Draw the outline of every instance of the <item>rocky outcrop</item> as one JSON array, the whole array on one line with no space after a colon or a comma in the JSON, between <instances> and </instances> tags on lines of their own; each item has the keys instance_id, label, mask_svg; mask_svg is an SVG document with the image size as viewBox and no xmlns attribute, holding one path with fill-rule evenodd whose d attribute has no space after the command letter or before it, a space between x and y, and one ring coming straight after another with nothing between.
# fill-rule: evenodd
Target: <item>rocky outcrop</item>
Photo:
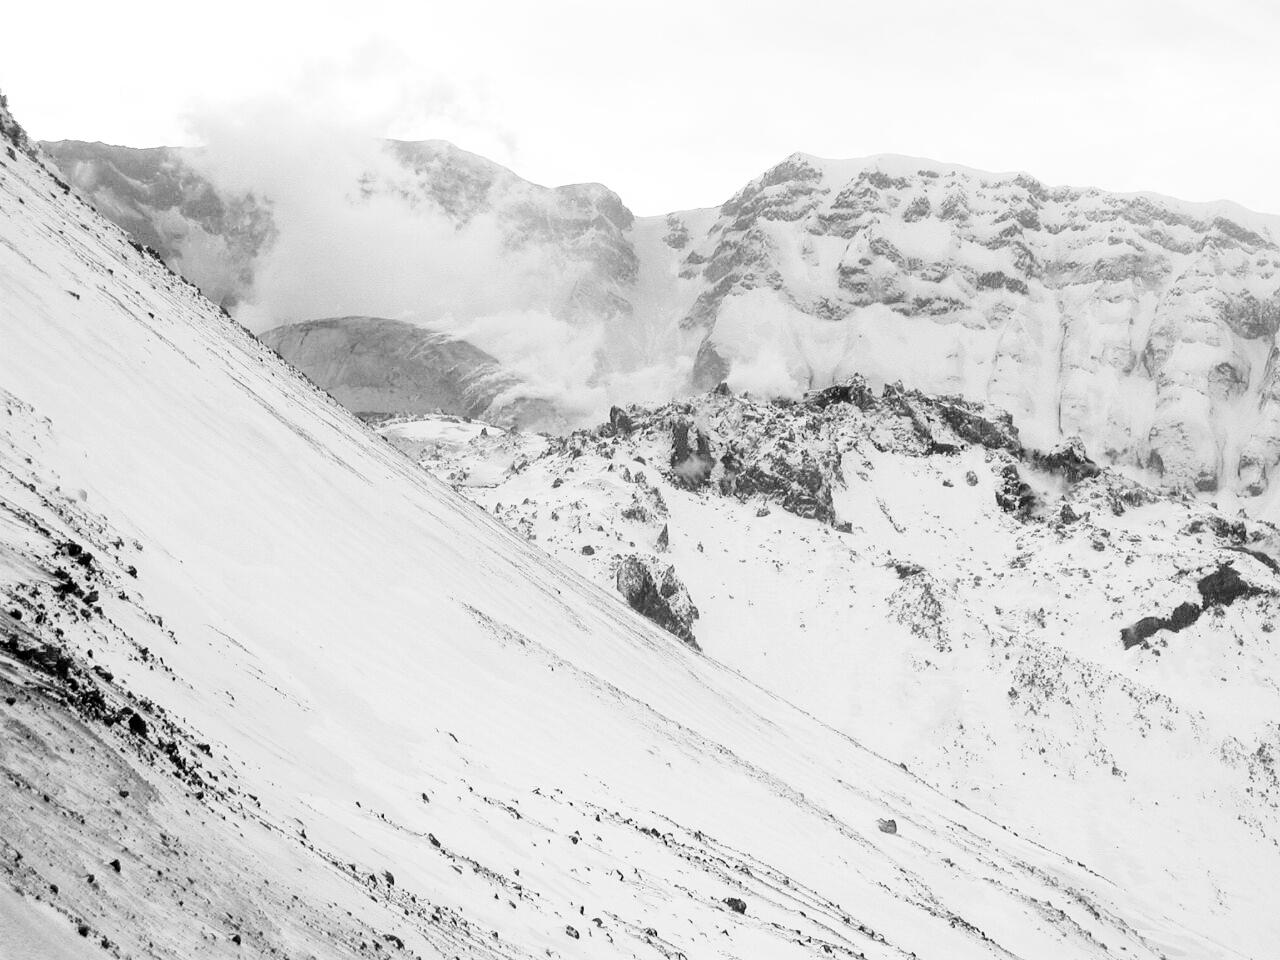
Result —
<instances>
[{"instance_id":1,"label":"rocky outcrop","mask_svg":"<svg viewBox=\"0 0 1280 960\"><path fill-rule=\"evenodd\" d=\"M1022 478L1016 466L1007 463L1000 471L998 484L995 494L996 503L1001 509L1021 520L1027 520L1035 509L1035 495L1031 488Z\"/></svg>"},{"instance_id":2,"label":"rocky outcrop","mask_svg":"<svg viewBox=\"0 0 1280 960\"><path fill-rule=\"evenodd\" d=\"M1245 211L1046 186L1027 176L990 175L894 156L835 162L798 154L763 174L723 206L706 239L683 247L685 276L702 279L704 292L684 317L685 328L703 331L726 378L759 362L759 342L772 343L797 387L820 386L836 365L829 351L808 338L832 321L852 328L845 357L867 370L890 371L916 389L988 401L1009 411L1016 422L1063 436L1077 435L1112 462L1149 467L1171 484L1207 491L1238 483L1246 494L1263 491L1280 458L1280 418L1268 398L1275 383L1250 369L1258 344L1273 344L1280 321L1280 251L1273 222ZM1252 391L1265 412L1261 423L1241 429L1230 409ZM1236 463L1220 462L1229 439L1242 451Z\"/></svg>"},{"instance_id":3,"label":"rocky outcrop","mask_svg":"<svg viewBox=\"0 0 1280 960\"><path fill-rule=\"evenodd\" d=\"M616 574L616 588L631 608L678 638L695 650L699 649L692 630L693 623L699 616L686 588L676 574L672 565L660 563L654 559L631 555L622 560Z\"/></svg>"},{"instance_id":4,"label":"rocky outcrop","mask_svg":"<svg viewBox=\"0 0 1280 960\"><path fill-rule=\"evenodd\" d=\"M1149 638L1162 630L1176 633L1196 623L1205 611L1230 605L1240 599L1257 595L1263 591L1245 582L1230 563L1222 563L1211 573L1199 579L1196 585L1201 598L1200 604L1182 602L1168 617L1148 616L1121 630L1121 640L1126 650L1136 646L1149 647Z\"/></svg>"},{"instance_id":5,"label":"rocky outcrop","mask_svg":"<svg viewBox=\"0 0 1280 960\"><path fill-rule=\"evenodd\" d=\"M695 425L688 418L679 418L672 424L672 449L670 460L672 474L678 484L689 489L695 489L706 483L715 465L711 450L710 440L705 431Z\"/></svg>"},{"instance_id":6,"label":"rocky outcrop","mask_svg":"<svg viewBox=\"0 0 1280 960\"><path fill-rule=\"evenodd\" d=\"M1073 436L1061 445L1048 452L1033 451L1029 453L1029 460L1040 469L1059 475L1071 485L1098 475L1101 471L1098 465L1088 457L1081 439Z\"/></svg>"}]
</instances>

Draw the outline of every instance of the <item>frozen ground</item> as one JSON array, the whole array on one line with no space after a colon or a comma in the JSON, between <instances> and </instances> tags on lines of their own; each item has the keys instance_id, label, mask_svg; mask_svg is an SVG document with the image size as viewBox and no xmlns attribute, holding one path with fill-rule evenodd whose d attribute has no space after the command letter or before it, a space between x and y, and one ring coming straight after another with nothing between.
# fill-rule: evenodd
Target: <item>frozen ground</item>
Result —
<instances>
[{"instance_id":1,"label":"frozen ground","mask_svg":"<svg viewBox=\"0 0 1280 960\"><path fill-rule=\"evenodd\" d=\"M959 441L941 430L924 441L908 416L886 399L875 406L760 403L738 397L712 396L628 413L631 430L597 429L558 441L442 418L390 424L383 433L507 524L607 590L622 559L636 552L673 565L700 612L692 630L705 652L993 818L1074 854L1143 903L1176 905L1179 917L1242 951L1280 935L1267 903L1280 874L1277 817L1280 689L1277 685L1275 528L1138 485L1110 471L1075 482L1000 447ZM713 457L802 468L824 462L834 514L827 522L784 510L788 483L749 495L723 495L728 470L719 460L703 486L688 490L687 472L672 468L673 431L681 423L705 430ZM1183 631L1158 630L1127 649L1121 631L1149 616L1167 617L1181 602L1201 603L1198 582L1227 564L1258 592L1207 612ZM1025 519L1001 510L996 495L1011 464L1034 491L1035 504ZM405 438L433 438L415 448Z\"/></svg>"},{"instance_id":2,"label":"frozen ground","mask_svg":"<svg viewBox=\"0 0 1280 960\"><path fill-rule=\"evenodd\" d=\"M1230 902L1231 929L1212 910L1154 896L1138 875L1172 859L1169 851L1141 841L1114 876L1065 845L1055 849L974 808L712 658L700 657L630 612L616 597L514 534L421 470L310 385L61 186L26 152L4 116L12 151L0 155L0 596L4 612L0 658L0 927L68 956L771 957L1257 957L1275 938L1271 914ZM1239 849L1242 876L1265 854ZM905 695L892 701L907 714L919 704Z\"/></svg>"}]
</instances>

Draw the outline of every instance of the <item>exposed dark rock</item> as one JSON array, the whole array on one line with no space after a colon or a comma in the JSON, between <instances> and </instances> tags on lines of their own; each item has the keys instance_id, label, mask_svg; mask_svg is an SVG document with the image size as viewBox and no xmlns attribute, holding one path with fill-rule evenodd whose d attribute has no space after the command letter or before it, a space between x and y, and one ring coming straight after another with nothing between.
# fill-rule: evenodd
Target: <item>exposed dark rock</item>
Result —
<instances>
[{"instance_id":1,"label":"exposed dark rock","mask_svg":"<svg viewBox=\"0 0 1280 960\"><path fill-rule=\"evenodd\" d=\"M1073 484L1098 475L1101 471L1097 464L1088 457L1081 438L1073 437L1048 453L1033 451L1027 455L1033 464L1041 469L1061 475L1069 483Z\"/></svg>"},{"instance_id":2,"label":"exposed dark rock","mask_svg":"<svg viewBox=\"0 0 1280 960\"><path fill-rule=\"evenodd\" d=\"M847 380L817 392L808 398L808 404L818 409L824 409L834 404L849 403L864 411L876 405L877 401L873 393L861 376L855 376Z\"/></svg>"},{"instance_id":3,"label":"exposed dark rock","mask_svg":"<svg viewBox=\"0 0 1280 960\"><path fill-rule=\"evenodd\" d=\"M144 718L136 712L130 714L128 721L128 730L137 737L147 737L148 726Z\"/></svg>"},{"instance_id":4,"label":"exposed dark rock","mask_svg":"<svg viewBox=\"0 0 1280 960\"><path fill-rule=\"evenodd\" d=\"M670 462L676 484L693 490L706 483L712 471L715 461L711 452L710 439L702 429L696 427L687 417L674 422L672 429L673 446Z\"/></svg>"},{"instance_id":5,"label":"exposed dark rock","mask_svg":"<svg viewBox=\"0 0 1280 960\"><path fill-rule=\"evenodd\" d=\"M1079 518L1079 516L1069 503L1063 503L1060 512L1060 519L1062 523L1067 524L1076 522Z\"/></svg>"},{"instance_id":6,"label":"exposed dark rock","mask_svg":"<svg viewBox=\"0 0 1280 960\"><path fill-rule=\"evenodd\" d=\"M1215 571L1198 581L1197 588L1202 598L1202 605L1204 609L1216 606L1226 606L1243 597L1253 596L1261 591L1246 583L1230 563L1224 563Z\"/></svg>"},{"instance_id":7,"label":"exposed dark rock","mask_svg":"<svg viewBox=\"0 0 1280 960\"><path fill-rule=\"evenodd\" d=\"M698 618L698 613L684 585L676 575L672 564L661 565L654 561L631 555L622 561L616 575L616 585L619 592L633 609L695 649L699 649L692 631L692 622Z\"/></svg>"},{"instance_id":8,"label":"exposed dark rock","mask_svg":"<svg viewBox=\"0 0 1280 960\"><path fill-rule=\"evenodd\" d=\"M948 454L957 452L965 442L992 449L1004 449L1016 454L1022 449L1011 415L999 410L951 396L932 396L905 389L900 383L886 384L882 394L882 402L910 420L918 435L926 444L930 452Z\"/></svg>"},{"instance_id":9,"label":"exposed dark rock","mask_svg":"<svg viewBox=\"0 0 1280 960\"><path fill-rule=\"evenodd\" d=\"M626 436L630 434L634 428L634 422L630 416L621 408L615 405L611 407L609 415L609 422L615 435Z\"/></svg>"},{"instance_id":10,"label":"exposed dark rock","mask_svg":"<svg viewBox=\"0 0 1280 960\"><path fill-rule=\"evenodd\" d=\"M1001 481L995 493L996 504L1004 511L1024 520L1029 518L1035 506L1035 497L1031 489L1022 479L1016 467L1007 463L1000 472Z\"/></svg>"},{"instance_id":11,"label":"exposed dark rock","mask_svg":"<svg viewBox=\"0 0 1280 960\"><path fill-rule=\"evenodd\" d=\"M800 462L796 463L779 455L772 454L749 465L734 478L730 489L725 491L744 498L759 495L775 500L787 511L799 516L827 523L834 522L835 516L831 484L832 475L838 476L838 461L823 463L814 459L805 451L801 451Z\"/></svg>"},{"instance_id":12,"label":"exposed dark rock","mask_svg":"<svg viewBox=\"0 0 1280 960\"><path fill-rule=\"evenodd\" d=\"M1245 582L1230 563L1223 563L1213 572L1197 581L1197 589L1201 597L1200 606L1190 602L1181 603L1169 617L1145 617L1128 627L1121 629L1121 639L1126 650L1138 645L1147 646L1146 640L1160 630L1166 630L1175 633L1185 629L1195 623L1203 612L1212 608L1229 606L1237 600L1262 593L1260 589Z\"/></svg>"},{"instance_id":13,"label":"exposed dark rock","mask_svg":"<svg viewBox=\"0 0 1280 960\"><path fill-rule=\"evenodd\" d=\"M1243 543L1247 540L1247 530L1243 521L1232 521L1218 515L1211 515L1208 520L1209 524L1215 535L1224 540L1228 540L1238 544Z\"/></svg>"},{"instance_id":14,"label":"exposed dark rock","mask_svg":"<svg viewBox=\"0 0 1280 960\"><path fill-rule=\"evenodd\" d=\"M970 443L992 449L1020 450L1018 433L1010 414L952 397L930 398L939 417L962 439Z\"/></svg>"},{"instance_id":15,"label":"exposed dark rock","mask_svg":"<svg viewBox=\"0 0 1280 960\"><path fill-rule=\"evenodd\" d=\"M736 913L741 914L745 914L746 910L746 902L740 898L734 897L727 897L723 899L723 903Z\"/></svg>"}]
</instances>

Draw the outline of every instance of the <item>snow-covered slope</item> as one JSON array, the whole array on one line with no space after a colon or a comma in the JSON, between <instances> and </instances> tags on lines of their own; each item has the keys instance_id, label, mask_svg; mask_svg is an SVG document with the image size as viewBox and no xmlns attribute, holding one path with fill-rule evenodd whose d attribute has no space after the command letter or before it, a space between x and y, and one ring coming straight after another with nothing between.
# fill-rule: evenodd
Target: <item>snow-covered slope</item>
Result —
<instances>
[{"instance_id":1,"label":"snow-covered slope","mask_svg":"<svg viewBox=\"0 0 1280 960\"><path fill-rule=\"evenodd\" d=\"M0 144L0 560L1 626L0 928L51 956L793 957L1255 956L1271 921L1259 915L1220 941L1174 904L1141 897L1131 876L1109 877L965 806L715 661L698 656L426 475L57 184L36 157ZM1133 870L1161 863L1166 850L1133 850Z\"/></svg>"},{"instance_id":2,"label":"snow-covered slope","mask_svg":"<svg viewBox=\"0 0 1280 960\"><path fill-rule=\"evenodd\" d=\"M1267 902L1280 880L1279 657L1272 628L1280 608L1277 529L1138 485L1086 461L1073 446L1043 454L1022 449L1006 415L890 388L879 397L856 381L797 403L771 404L719 393L657 408L616 411L609 425L562 439L514 434L446 418L384 424L382 433L513 528L609 590L627 557L673 567L699 614L690 624L700 648L980 810L1054 847L1066 848L1141 901L1173 906L1187 923L1250 955L1280 937Z\"/></svg>"},{"instance_id":3,"label":"snow-covered slope","mask_svg":"<svg viewBox=\"0 0 1280 960\"><path fill-rule=\"evenodd\" d=\"M398 261L400 272L429 276L431 257L467 260L446 296L435 281L383 300L406 283L383 265L390 279L363 295L386 310L468 338L520 372L528 394L555 402L570 420L598 421L611 402L656 401L726 381L739 390L793 396L851 374L999 404L1041 442L1080 434L1094 456L1162 476L1170 485L1243 496L1255 512L1271 513L1270 477L1280 462L1280 367L1274 350L1280 321L1280 251L1276 220L1227 203L1195 204L1154 196L1046 186L1025 174L994 174L896 155L835 162L797 153L752 181L721 207L636 219L613 193L596 184L545 189L447 143L390 143L373 171L348 186L354 206L391 203L407 217L384 261ZM185 191L198 201L220 194L208 179L173 176L180 155L54 143L63 170L106 214L130 229L152 209L143 242L172 217L147 197ZM280 319L297 319L307 298L280 296L273 288L245 292ZM260 246L258 270L275 276L280 270L268 245ZM350 287L360 290L364 264L349 264ZM136 181L116 175L121 166L138 172Z\"/></svg>"}]
</instances>

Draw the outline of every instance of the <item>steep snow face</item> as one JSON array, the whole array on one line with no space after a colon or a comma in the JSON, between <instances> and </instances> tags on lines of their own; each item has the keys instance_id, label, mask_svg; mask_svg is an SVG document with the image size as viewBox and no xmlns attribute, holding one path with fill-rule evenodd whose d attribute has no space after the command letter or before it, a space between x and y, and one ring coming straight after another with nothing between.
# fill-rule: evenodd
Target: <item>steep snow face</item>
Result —
<instances>
[{"instance_id":1,"label":"steep snow face","mask_svg":"<svg viewBox=\"0 0 1280 960\"><path fill-rule=\"evenodd\" d=\"M1151 903L1127 876L1107 877L970 809L727 668L695 654L423 473L56 183L35 157L0 144L0 374L4 411L0 416L0 823L0 928L57 956L472 956L975 957L1238 956L1173 902ZM1262 944L1270 914L1260 911L1232 942ZM1153 869L1169 851L1133 850L1132 870Z\"/></svg>"},{"instance_id":2,"label":"steep snow face","mask_svg":"<svg viewBox=\"0 0 1280 960\"><path fill-rule=\"evenodd\" d=\"M702 650L967 803L1052 848L1065 848L1138 899L1171 907L1192 927L1251 957L1280 934L1264 901L1280 881L1279 658L1273 628L1280 609L1279 536L1274 525L1230 517L1197 502L1160 493L1088 462L1075 446L1044 453L1024 450L1008 418L994 411L890 388L878 396L858 381L790 405L716 394L652 409L616 411L609 425L562 439L535 437L447 419L390 422L382 432L515 530L609 590L634 554L674 568L699 613L693 629Z\"/></svg>"},{"instance_id":3,"label":"steep snow face","mask_svg":"<svg viewBox=\"0 0 1280 960\"><path fill-rule=\"evenodd\" d=\"M1024 432L1044 442L1081 434L1093 453L1116 463L1146 466L1180 487L1260 493L1275 467L1274 350L1280 319L1280 254L1273 221L1224 204L1212 208L1155 198L1044 186L1026 175L995 175L892 156L840 163L797 155L752 182L721 208L720 217L702 242L690 246L683 269L700 275L706 288L683 323L707 331L694 385L706 389L725 377L734 386L783 393L821 386L848 372L993 402L1012 413Z\"/></svg>"},{"instance_id":4,"label":"steep snow face","mask_svg":"<svg viewBox=\"0 0 1280 960\"><path fill-rule=\"evenodd\" d=\"M598 422L611 402L656 401L726 380L737 389L791 397L853 373L999 404L1042 443L1078 434L1095 456L1162 476L1172 486L1253 498L1267 492L1280 456L1280 371L1274 349L1280 321L1280 257L1275 220L1236 207L1045 186L1027 175L999 175L899 156L829 162L797 153L746 186L721 207L635 220L616 195L597 184L545 189L445 142L388 143L385 162L345 188L353 205L389 202L409 218L377 271L390 279L369 289L365 300L387 301L386 289L407 287L392 303L324 304L324 312L353 308L409 318L472 341L520 374L523 393L557 405L570 423ZM106 214L146 243L173 245L166 230L226 238L203 246L190 241L171 262L213 293L226 266L257 256L255 271L271 273L271 212L226 199L178 153L55 143L51 148L67 176ZM445 282L428 281L431 260L452 249L461 259ZM285 297L267 304L275 323L300 318ZM367 265L352 262L349 289L361 290Z\"/></svg>"}]
</instances>

